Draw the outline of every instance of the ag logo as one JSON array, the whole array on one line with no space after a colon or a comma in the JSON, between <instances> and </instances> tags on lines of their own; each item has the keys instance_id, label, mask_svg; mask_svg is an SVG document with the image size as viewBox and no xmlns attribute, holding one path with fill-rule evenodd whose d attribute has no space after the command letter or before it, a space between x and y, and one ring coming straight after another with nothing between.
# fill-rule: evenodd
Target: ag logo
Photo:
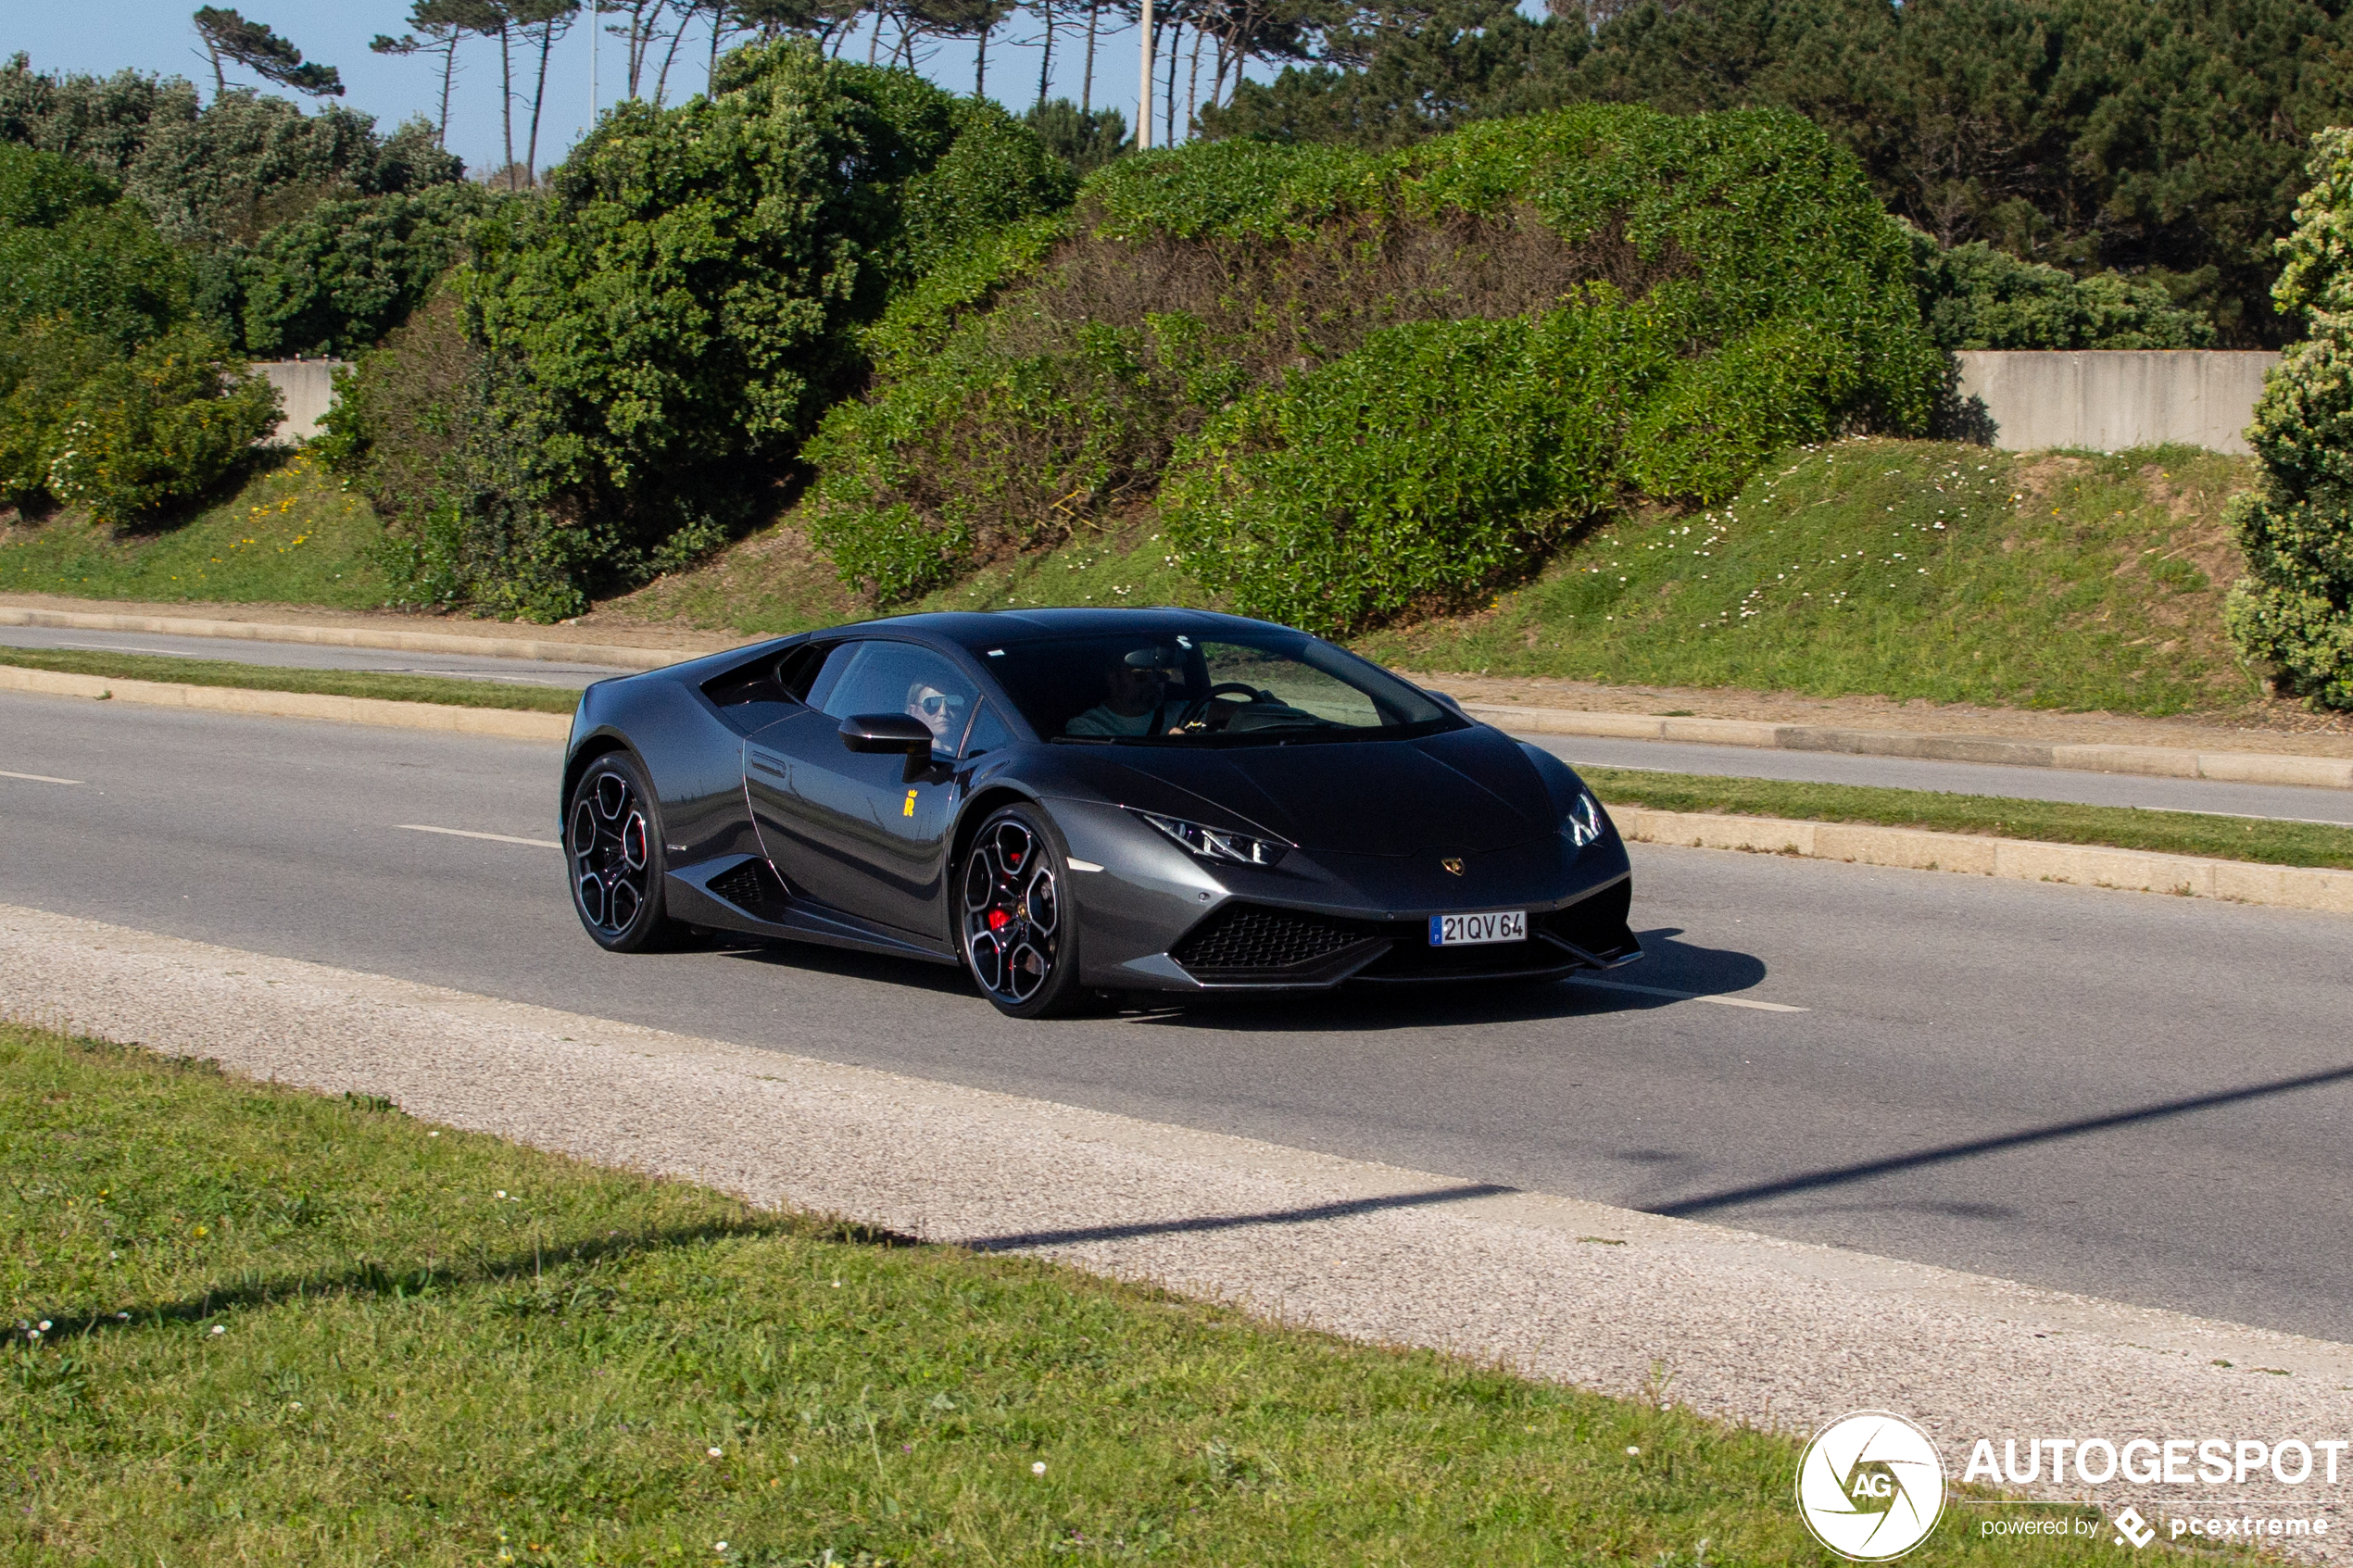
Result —
<instances>
[{"instance_id":1,"label":"ag logo","mask_svg":"<svg viewBox=\"0 0 2353 1568\"><path fill-rule=\"evenodd\" d=\"M1801 1459L1795 1488L1801 1515L1816 1539L1831 1551L1853 1562L1878 1562L1900 1557L1924 1540L1939 1519L1944 1499L1944 1472L1940 1459L1926 1435L1906 1419L1884 1411L1860 1411L1832 1423L1815 1435Z\"/></svg>"}]
</instances>

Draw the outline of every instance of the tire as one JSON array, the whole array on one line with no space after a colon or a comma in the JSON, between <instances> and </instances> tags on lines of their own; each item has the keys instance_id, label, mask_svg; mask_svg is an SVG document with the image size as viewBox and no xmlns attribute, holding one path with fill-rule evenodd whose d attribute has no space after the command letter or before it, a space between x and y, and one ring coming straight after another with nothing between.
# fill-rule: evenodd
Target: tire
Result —
<instances>
[{"instance_id":1,"label":"tire","mask_svg":"<svg viewBox=\"0 0 2353 1568\"><path fill-rule=\"evenodd\" d=\"M663 905L663 845L658 804L637 761L624 751L599 756L585 771L572 792L565 815L565 843L573 907L586 933L605 950L623 953L655 950L678 944L686 929L666 917Z\"/></svg>"},{"instance_id":2,"label":"tire","mask_svg":"<svg viewBox=\"0 0 2353 1568\"><path fill-rule=\"evenodd\" d=\"M1040 812L1028 806L1011 806L990 815L975 836L958 872L957 890L959 944L967 972L987 999L1009 1018L1038 1019L1076 1010L1088 996L1078 984L1077 912L1068 895L1067 862Z\"/></svg>"}]
</instances>

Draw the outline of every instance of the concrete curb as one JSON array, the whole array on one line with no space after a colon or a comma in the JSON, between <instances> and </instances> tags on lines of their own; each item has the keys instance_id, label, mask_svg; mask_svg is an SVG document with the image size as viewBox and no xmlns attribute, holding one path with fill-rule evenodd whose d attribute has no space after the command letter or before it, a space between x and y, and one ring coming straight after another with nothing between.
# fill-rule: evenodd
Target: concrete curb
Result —
<instances>
[{"instance_id":1,"label":"concrete curb","mask_svg":"<svg viewBox=\"0 0 2353 1568\"><path fill-rule=\"evenodd\" d=\"M1882 732L1743 721L1679 718L1483 704L1463 704L1467 714L1509 732L1525 734L1577 735L1800 751L1830 752L2266 784L2353 789L2353 760L2294 755L2128 746L2057 744L1984 735Z\"/></svg>"},{"instance_id":2,"label":"concrete curb","mask_svg":"<svg viewBox=\"0 0 2353 1568\"><path fill-rule=\"evenodd\" d=\"M1771 853L1903 869L1936 871L2211 898L2322 912L2353 914L2353 872L2286 867L2123 849L1867 825L1657 810L1637 806L1612 806L1609 812L1625 838L1637 842Z\"/></svg>"},{"instance_id":3,"label":"concrete curb","mask_svg":"<svg viewBox=\"0 0 2353 1568\"><path fill-rule=\"evenodd\" d=\"M705 648L676 650L549 639L493 637L454 633L158 616L121 615L0 606L0 624L272 642L297 645L354 647L589 664L635 671L659 668L736 645L715 639Z\"/></svg>"},{"instance_id":4,"label":"concrete curb","mask_svg":"<svg viewBox=\"0 0 2353 1568\"><path fill-rule=\"evenodd\" d=\"M350 696L112 679L0 665L0 691L110 700L235 714L319 720L558 744L569 738L572 721L568 715L512 709L484 709Z\"/></svg>"}]
</instances>

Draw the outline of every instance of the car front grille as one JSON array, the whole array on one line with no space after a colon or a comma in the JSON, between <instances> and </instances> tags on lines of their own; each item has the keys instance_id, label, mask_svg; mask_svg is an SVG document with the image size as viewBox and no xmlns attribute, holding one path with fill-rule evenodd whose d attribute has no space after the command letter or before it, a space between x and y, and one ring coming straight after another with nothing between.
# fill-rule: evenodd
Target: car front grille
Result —
<instances>
[{"instance_id":1,"label":"car front grille","mask_svg":"<svg viewBox=\"0 0 2353 1568\"><path fill-rule=\"evenodd\" d=\"M1239 903L1227 905L1188 934L1171 951L1177 962L1199 978L1284 977L1314 970L1367 942L1379 939L1378 927L1293 911Z\"/></svg>"}]
</instances>

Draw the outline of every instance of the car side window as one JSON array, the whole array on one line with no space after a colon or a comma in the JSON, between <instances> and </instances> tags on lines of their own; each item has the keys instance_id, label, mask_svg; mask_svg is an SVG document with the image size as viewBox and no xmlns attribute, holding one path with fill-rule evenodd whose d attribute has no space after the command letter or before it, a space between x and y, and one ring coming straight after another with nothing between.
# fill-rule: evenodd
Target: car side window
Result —
<instances>
[{"instance_id":1,"label":"car side window","mask_svg":"<svg viewBox=\"0 0 2353 1568\"><path fill-rule=\"evenodd\" d=\"M1012 744L1014 737L996 711L996 704L983 699L963 742L960 756L967 759Z\"/></svg>"},{"instance_id":2,"label":"car side window","mask_svg":"<svg viewBox=\"0 0 2353 1568\"><path fill-rule=\"evenodd\" d=\"M935 736L935 749L952 753L972 715L975 684L948 657L914 644L884 640L869 640L845 645L829 657L811 691L811 704L835 719L869 714L905 714L924 721Z\"/></svg>"}]
</instances>

